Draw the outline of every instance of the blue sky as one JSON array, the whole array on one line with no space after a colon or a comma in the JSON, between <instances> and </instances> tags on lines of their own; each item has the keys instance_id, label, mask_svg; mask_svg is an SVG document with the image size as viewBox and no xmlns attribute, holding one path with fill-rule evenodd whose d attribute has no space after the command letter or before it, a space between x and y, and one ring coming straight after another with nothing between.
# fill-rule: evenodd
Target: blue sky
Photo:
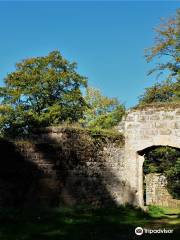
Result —
<instances>
[{"instance_id":1,"label":"blue sky","mask_svg":"<svg viewBox=\"0 0 180 240\"><path fill-rule=\"evenodd\" d=\"M144 88L152 85L155 81L155 77L147 77L147 73L153 64L146 64L144 57L144 49L152 45L154 40L154 35L153 28L159 24L161 17L165 17L172 16L180 5L179 1L118 1L112 2L108 1L90 2L85 1L78 2L74 1L70 2L42 2L44 1L36 2L4 2L0 1L0 85L3 85L3 79L7 73L13 71L15 63L27 57L47 55L51 51L58 49L64 57L71 61L77 61L79 73L88 77L89 85L93 86L102 90L103 94L112 97L116 97L128 107L136 105L138 96L142 94Z\"/></svg>"}]
</instances>

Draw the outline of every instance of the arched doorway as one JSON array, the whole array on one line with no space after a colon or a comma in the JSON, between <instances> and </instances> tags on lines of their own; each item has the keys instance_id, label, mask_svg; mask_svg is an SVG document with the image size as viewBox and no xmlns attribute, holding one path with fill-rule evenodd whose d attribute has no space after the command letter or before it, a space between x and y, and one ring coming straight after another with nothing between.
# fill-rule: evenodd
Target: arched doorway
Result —
<instances>
[{"instance_id":1,"label":"arched doorway","mask_svg":"<svg viewBox=\"0 0 180 240\"><path fill-rule=\"evenodd\" d=\"M140 178L142 190L140 191L142 200L141 200L144 205L156 205L169 207L173 207L180 206L180 196L179 192L180 186L180 170L179 172L180 164L180 149L172 146L166 146L159 145L155 146L151 146L140 151L138 151L138 157L141 161L142 173Z\"/></svg>"}]
</instances>

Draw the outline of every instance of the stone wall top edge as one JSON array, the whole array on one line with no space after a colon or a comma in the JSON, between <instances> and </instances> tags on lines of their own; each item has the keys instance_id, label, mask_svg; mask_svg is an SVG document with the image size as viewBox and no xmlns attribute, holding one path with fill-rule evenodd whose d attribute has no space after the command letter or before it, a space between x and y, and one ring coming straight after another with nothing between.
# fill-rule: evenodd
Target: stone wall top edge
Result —
<instances>
[{"instance_id":1,"label":"stone wall top edge","mask_svg":"<svg viewBox=\"0 0 180 240\"><path fill-rule=\"evenodd\" d=\"M131 109L126 112L126 117L130 114L136 114L141 113L139 114L143 113L147 114L150 113L152 114L160 112L179 112L180 114L180 107L176 108L166 108L164 107L160 108L152 107L148 107L150 108L142 109Z\"/></svg>"},{"instance_id":2,"label":"stone wall top edge","mask_svg":"<svg viewBox=\"0 0 180 240\"><path fill-rule=\"evenodd\" d=\"M33 129L33 132L36 133L62 133L68 131L84 132L86 132L86 130L79 128L65 126L61 125L63 126L58 126L54 127L56 126L45 127Z\"/></svg>"},{"instance_id":3,"label":"stone wall top edge","mask_svg":"<svg viewBox=\"0 0 180 240\"><path fill-rule=\"evenodd\" d=\"M169 111L180 110L180 102L178 103L166 103L168 104L163 103L151 104L141 105L133 107L126 112L128 113L133 112L137 112L153 110L158 111Z\"/></svg>"},{"instance_id":4,"label":"stone wall top edge","mask_svg":"<svg viewBox=\"0 0 180 240\"><path fill-rule=\"evenodd\" d=\"M121 133L117 131L113 130L114 131L108 130L101 130L93 131L93 128L92 130L84 128L69 126L65 126L61 125L56 127L53 126L41 128L34 129L33 131L33 135L42 134L53 134L51 133L64 134L68 133L77 134L85 134L93 136L103 136L111 138L115 137L121 137L123 140L124 136L122 133Z\"/></svg>"}]
</instances>

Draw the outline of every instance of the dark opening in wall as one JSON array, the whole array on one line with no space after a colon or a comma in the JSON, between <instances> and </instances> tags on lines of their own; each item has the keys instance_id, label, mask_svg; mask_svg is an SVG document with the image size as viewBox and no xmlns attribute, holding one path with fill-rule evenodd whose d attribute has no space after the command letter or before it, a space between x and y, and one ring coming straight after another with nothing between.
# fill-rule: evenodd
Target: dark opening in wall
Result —
<instances>
[{"instance_id":1,"label":"dark opening in wall","mask_svg":"<svg viewBox=\"0 0 180 240\"><path fill-rule=\"evenodd\" d=\"M160 190L161 192L160 185L154 181L161 181L161 185L166 187L168 191L168 193L173 197L171 198L180 199L180 149L174 147L166 146L152 146L138 152L139 155L144 156L143 173L144 183L143 181L144 191L144 203L146 204L151 194L160 195ZM147 181L152 186L150 191L146 189ZM155 188L155 184L157 185L156 190ZM150 176L151 178L152 184L150 181Z\"/></svg>"}]
</instances>

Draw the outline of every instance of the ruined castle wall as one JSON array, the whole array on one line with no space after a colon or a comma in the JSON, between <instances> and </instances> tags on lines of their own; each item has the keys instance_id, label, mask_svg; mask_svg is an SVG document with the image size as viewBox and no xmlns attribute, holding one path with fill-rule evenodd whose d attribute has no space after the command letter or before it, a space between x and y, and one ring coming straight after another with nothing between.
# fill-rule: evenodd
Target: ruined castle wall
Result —
<instances>
[{"instance_id":1,"label":"ruined castle wall","mask_svg":"<svg viewBox=\"0 0 180 240\"><path fill-rule=\"evenodd\" d=\"M143 207L143 173L144 151L153 146L169 146L180 148L180 106L168 106L152 107L130 110L119 126L118 130L125 135L125 140L121 135L108 137L100 134L94 135L87 131L73 128L53 127L38 131L31 138L14 142L5 140L0 140L0 158L1 162L0 175L0 206L36 205L40 203L56 205L63 204L69 205L82 204L88 204L96 206L108 205L107 206L129 203Z\"/></svg>"},{"instance_id":2,"label":"ruined castle wall","mask_svg":"<svg viewBox=\"0 0 180 240\"><path fill-rule=\"evenodd\" d=\"M175 208L179 208L180 206L180 200L174 199L173 198L169 193L166 186L167 186L167 182L166 177L161 174L155 173L149 173L151 174L147 174L145 178L146 186L146 204L149 205L154 205L166 207Z\"/></svg>"},{"instance_id":3,"label":"ruined castle wall","mask_svg":"<svg viewBox=\"0 0 180 240\"><path fill-rule=\"evenodd\" d=\"M143 206L143 163L144 161L143 152L150 147L155 146L169 146L173 147L180 148L180 105L161 105L159 106L149 106L142 108L133 109L128 112L126 117L119 127L119 131L124 132L125 136L125 153L126 171L125 169L126 177L126 181L129 181L129 184L133 190L136 194L136 201L137 205Z\"/></svg>"},{"instance_id":4,"label":"ruined castle wall","mask_svg":"<svg viewBox=\"0 0 180 240\"><path fill-rule=\"evenodd\" d=\"M80 131L75 129L61 128L49 128L37 133L30 139L13 142L1 141L0 145L1 157L0 182L0 205L10 205L14 206L23 205L30 205L35 206L39 204L58 205L63 204L67 205L88 204L95 206L112 205L118 205L127 202L132 195L125 183L124 178L124 169L125 165L124 158L123 137L91 136L85 131Z\"/></svg>"}]
</instances>

